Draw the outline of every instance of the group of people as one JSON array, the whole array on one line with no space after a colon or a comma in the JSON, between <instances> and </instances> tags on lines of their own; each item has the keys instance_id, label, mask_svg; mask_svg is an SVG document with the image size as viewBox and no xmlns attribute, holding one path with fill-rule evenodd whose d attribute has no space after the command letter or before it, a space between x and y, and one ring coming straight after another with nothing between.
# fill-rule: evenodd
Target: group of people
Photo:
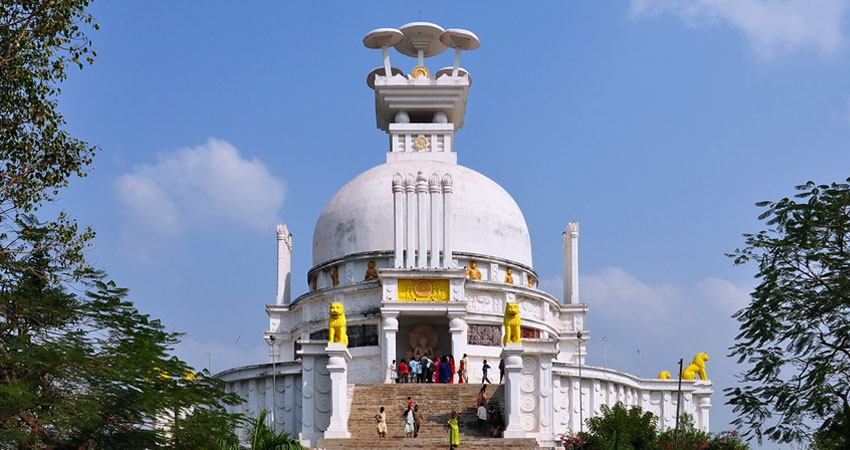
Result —
<instances>
[{"instance_id":1,"label":"group of people","mask_svg":"<svg viewBox=\"0 0 850 450\"><path fill-rule=\"evenodd\" d=\"M468 383L468 369L469 363L468 356L464 354L457 367L453 355L446 355L432 359L427 353L418 359L413 358L408 361L403 359L397 363L394 359L389 368L391 379L396 383L455 383L455 374L459 383Z\"/></svg>"},{"instance_id":2,"label":"group of people","mask_svg":"<svg viewBox=\"0 0 850 450\"><path fill-rule=\"evenodd\" d=\"M490 409L488 404L486 388L486 384L481 387L476 400L476 414L482 427L485 428L489 425L489 432L492 437L496 438L501 437L505 427L503 418L499 409L495 408Z\"/></svg>"},{"instance_id":3,"label":"group of people","mask_svg":"<svg viewBox=\"0 0 850 450\"><path fill-rule=\"evenodd\" d=\"M503 417L498 407L489 410L486 390L488 385L484 384L479 391L476 400L477 416L482 427L489 427L489 434L494 438L502 437L505 425ZM418 437L423 422L423 418L418 405L414 405L412 398L408 395L406 408L401 415L405 437L410 438ZM460 444L458 419L460 415L454 409L447 423L449 430L450 448L454 449ZM385 408L381 406L375 417L377 424L377 431L379 438L386 438L388 432Z\"/></svg>"},{"instance_id":4,"label":"group of people","mask_svg":"<svg viewBox=\"0 0 850 450\"><path fill-rule=\"evenodd\" d=\"M409 361L403 359L398 363L394 359L389 367L390 377L394 383L455 383L455 374L459 383L469 383L468 373L469 361L467 354L464 354L457 369L453 355L446 355L432 360L427 354L417 359L413 358ZM485 358L482 365L482 383L493 383L489 378L489 371L491 367ZM503 382L505 371L505 362L503 358L499 363L499 384Z\"/></svg>"},{"instance_id":5,"label":"group of people","mask_svg":"<svg viewBox=\"0 0 850 450\"><path fill-rule=\"evenodd\" d=\"M422 422L422 416L419 410L419 405L414 405L411 397L408 396L406 408L402 415L405 437L410 438L414 438L418 437ZM375 417L377 424L377 431L380 438L385 438L388 431L386 421L385 407L381 406L378 413Z\"/></svg>"},{"instance_id":6,"label":"group of people","mask_svg":"<svg viewBox=\"0 0 850 450\"><path fill-rule=\"evenodd\" d=\"M423 421L418 405L414 405L411 397L407 397L407 406L402 415L405 437L408 438L417 438ZM449 430L450 449L455 449L460 444L459 427L458 422L459 414L453 410L450 418L447 422ZM388 432L386 420L386 414L385 409L382 405L375 416L379 438L386 438Z\"/></svg>"}]
</instances>

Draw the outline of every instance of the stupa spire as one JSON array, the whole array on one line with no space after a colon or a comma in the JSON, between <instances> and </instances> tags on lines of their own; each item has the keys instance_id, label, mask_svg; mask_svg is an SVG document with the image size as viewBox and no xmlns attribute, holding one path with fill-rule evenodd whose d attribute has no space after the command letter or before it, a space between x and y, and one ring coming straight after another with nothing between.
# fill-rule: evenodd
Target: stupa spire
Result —
<instances>
[{"instance_id":1,"label":"stupa spire","mask_svg":"<svg viewBox=\"0 0 850 450\"><path fill-rule=\"evenodd\" d=\"M468 90L471 84L471 78L468 72L460 67L460 54L462 50L478 49L479 41L476 35L470 31L458 29L445 30L438 25L426 22L413 22L398 28L379 28L368 33L363 41L366 48L382 48L383 65L371 71L367 77L367 85L375 90L377 127L390 134L390 150L387 156L388 161L415 159L440 160L455 163L457 159L452 147L454 132L463 127ZM433 73L425 66L425 58L438 55L448 48L455 48L454 66L442 68ZM391 45L401 54L417 58L417 64L409 75L391 65L388 50Z\"/></svg>"}]
</instances>

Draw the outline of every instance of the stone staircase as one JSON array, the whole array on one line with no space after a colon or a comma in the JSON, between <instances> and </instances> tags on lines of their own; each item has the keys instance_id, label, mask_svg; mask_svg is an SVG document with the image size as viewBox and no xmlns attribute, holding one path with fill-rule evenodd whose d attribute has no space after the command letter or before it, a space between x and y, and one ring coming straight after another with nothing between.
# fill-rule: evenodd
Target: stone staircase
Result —
<instances>
[{"instance_id":1,"label":"stone staircase","mask_svg":"<svg viewBox=\"0 0 850 450\"><path fill-rule=\"evenodd\" d=\"M477 449L495 448L538 449L535 439L506 439L489 437L490 423L480 423L477 417L476 401L481 385L477 384L357 384L348 386L351 399L348 427L351 439L324 439L319 441L316 448L325 449L423 449L448 448L448 428L447 423L453 409L459 413L459 424L462 449L472 448ZM418 438L405 438L402 414L406 408L408 395L418 405L424 421L421 427ZM498 407L504 411L504 385L488 385L487 395L490 408ZM383 439L377 437L375 416L382 405L385 409L387 417L388 437Z\"/></svg>"}]
</instances>

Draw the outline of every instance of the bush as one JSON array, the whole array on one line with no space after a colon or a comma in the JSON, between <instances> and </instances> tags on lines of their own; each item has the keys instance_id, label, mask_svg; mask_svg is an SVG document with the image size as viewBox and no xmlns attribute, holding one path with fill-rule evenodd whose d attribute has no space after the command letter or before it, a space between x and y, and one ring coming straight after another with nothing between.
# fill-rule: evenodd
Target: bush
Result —
<instances>
[{"instance_id":1,"label":"bush","mask_svg":"<svg viewBox=\"0 0 850 450\"><path fill-rule=\"evenodd\" d=\"M693 417L689 414L685 413L680 416L678 433L673 429L669 429L659 434L657 443L660 450L703 450L708 449L711 441L711 434L698 429L694 425Z\"/></svg>"},{"instance_id":2,"label":"bush","mask_svg":"<svg viewBox=\"0 0 850 450\"><path fill-rule=\"evenodd\" d=\"M708 450L749 450L749 445L742 441L737 431L738 430L731 430L718 433L712 439L708 446Z\"/></svg>"},{"instance_id":3,"label":"bush","mask_svg":"<svg viewBox=\"0 0 850 450\"><path fill-rule=\"evenodd\" d=\"M588 433L580 433L580 437L586 441L588 450L654 450L657 436L657 425L658 419L651 412L645 412L638 406L627 409L623 404L618 402L614 407L602 406L600 416L587 419Z\"/></svg>"},{"instance_id":4,"label":"bush","mask_svg":"<svg viewBox=\"0 0 850 450\"><path fill-rule=\"evenodd\" d=\"M569 431L559 436L565 450L584 450L587 444L582 438L570 431Z\"/></svg>"}]
</instances>

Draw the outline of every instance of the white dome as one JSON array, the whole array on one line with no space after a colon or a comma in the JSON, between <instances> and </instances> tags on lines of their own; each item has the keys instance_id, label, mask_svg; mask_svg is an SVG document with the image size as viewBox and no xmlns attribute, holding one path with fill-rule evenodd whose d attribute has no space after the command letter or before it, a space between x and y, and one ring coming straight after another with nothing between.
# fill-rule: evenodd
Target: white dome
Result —
<instances>
[{"instance_id":1,"label":"white dome","mask_svg":"<svg viewBox=\"0 0 850 450\"><path fill-rule=\"evenodd\" d=\"M522 213L513 198L498 184L481 174L466 167L439 161L410 160L391 162L374 167L356 177L337 192L324 209L317 222L313 237L313 266L354 253L377 251L392 251L394 230L392 180L395 173L416 175L420 170L429 178L435 172L441 177L447 173L453 178L452 217L452 245L455 252L475 253L504 259L532 267L529 232Z\"/></svg>"}]
</instances>

